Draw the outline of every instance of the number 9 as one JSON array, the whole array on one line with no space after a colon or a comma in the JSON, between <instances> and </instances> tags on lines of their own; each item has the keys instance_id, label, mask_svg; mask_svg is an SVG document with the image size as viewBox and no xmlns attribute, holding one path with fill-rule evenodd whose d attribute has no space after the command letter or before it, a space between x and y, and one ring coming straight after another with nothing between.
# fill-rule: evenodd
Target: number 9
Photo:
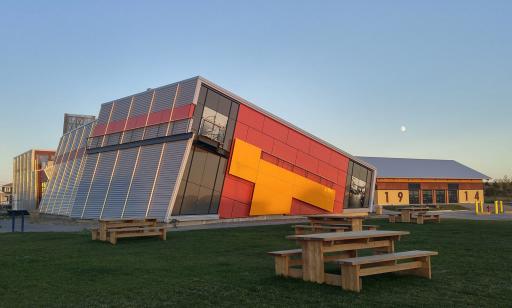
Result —
<instances>
[{"instance_id":1,"label":"number 9","mask_svg":"<svg viewBox=\"0 0 512 308\"><path fill-rule=\"evenodd\" d=\"M403 192L399 192L398 194L399 200L399 202L402 202L403 196Z\"/></svg>"}]
</instances>

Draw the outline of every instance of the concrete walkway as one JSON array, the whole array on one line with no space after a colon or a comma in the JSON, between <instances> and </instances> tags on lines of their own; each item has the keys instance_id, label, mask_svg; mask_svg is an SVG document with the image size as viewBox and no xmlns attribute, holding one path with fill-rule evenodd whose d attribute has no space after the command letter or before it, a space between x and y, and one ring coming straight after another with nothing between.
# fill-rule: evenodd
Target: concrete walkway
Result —
<instances>
[{"instance_id":1,"label":"concrete walkway","mask_svg":"<svg viewBox=\"0 0 512 308\"><path fill-rule=\"evenodd\" d=\"M25 232L81 232L97 226L97 221L81 220L76 220L65 217L44 215L46 216L33 215L25 218ZM229 228L246 227L270 225L292 224L303 223L307 220L300 217L291 217L287 218L279 217L279 219L271 220L257 220L211 223L205 224L189 225L176 227L172 224L168 224L168 231L182 231ZM476 215L472 210L463 210L459 211L437 211L442 218L451 219L480 220L512 221L512 213L503 215ZM6 233L11 232L11 218L0 219L0 233ZM20 231L21 220L18 216L16 223L16 231ZM387 215L373 216L369 219L380 218L387 218ZM384 214L398 212L384 210Z\"/></svg>"}]
</instances>

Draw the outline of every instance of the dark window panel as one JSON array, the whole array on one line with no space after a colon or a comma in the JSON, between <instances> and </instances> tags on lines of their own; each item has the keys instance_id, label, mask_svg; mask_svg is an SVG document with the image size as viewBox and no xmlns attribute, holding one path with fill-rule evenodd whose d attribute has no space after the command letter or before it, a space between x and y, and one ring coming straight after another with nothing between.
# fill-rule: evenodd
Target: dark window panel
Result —
<instances>
[{"instance_id":1,"label":"dark window panel","mask_svg":"<svg viewBox=\"0 0 512 308\"><path fill-rule=\"evenodd\" d=\"M180 214L183 215L187 215L194 214L194 210L196 203L198 199L200 186L196 184L189 182L187 184L181 209Z\"/></svg>"},{"instance_id":2,"label":"dark window panel","mask_svg":"<svg viewBox=\"0 0 512 308\"><path fill-rule=\"evenodd\" d=\"M203 171L205 166L207 156L207 152L204 150L196 147L193 155L191 167L189 175L188 181L200 185L202 180Z\"/></svg>"},{"instance_id":3,"label":"dark window panel","mask_svg":"<svg viewBox=\"0 0 512 308\"><path fill-rule=\"evenodd\" d=\"M214 188L215 180L217 176L217 172L219 164L220 156L211 153L207 153L205 164L203 170L203 174L202 179L200 185L212 189Z\"/></svg>"},{"instance_id":4,"label":"dark window panel","mask_svg":"<svg viewBox=\"0 0 512 308\"><path fill-rule=\"evenodd\" d=\"M227 118L229 115L229 114L231 106L231 101L227 98L223 96L219 96L218 103L217 112L218 112L226 116Z\"/></svg>"},{"instance_id":5,"label":"dark window panel","mask_svg":"<svg viewBox=\"0 0 512 308\"><path fill-rule=\"evenodd\" d=\"M222 190L225 174L226 173L227 159L222 157L221 156L219 163L216 180L214 189L218 191L220 191Z\"/></svg>"},{"instance_id":6,"label":"dark window panel","mask_svg":"<svg viewBox=\"0 0 512 308\"><path fill-rule=\"evenodd\" d=\"M221 196L221 192L219 191L215 191L214 189L212 199L209 211L208 213L211 214L217 214L220 202Z\"/></svg>"},{"instance_id":7,"label":"dark window panel","mask_svg":"<svg viewBox=\"0 0 512 308\"><path fill-rule=\"evenodd\" d=\"M205 86L201 86L201 88L199 94L197 103L198 105L201 104L203 105L205 103L206 97L208 90Z\"/></svg>"},{"instance_id":8,"label":"dark window panel","mask_svg":"<svg viewBox=\"0 0 512 308\"><path fill-rule=\"evenodd\" d=\"M206 106L214 110L217 110L218 108L218 104L220 97L220 95L214 91L212 90L208 90L208 91L205 102L205 106Z\"/></svg>"},{"instance_id":9,"label":"dark window panel","mask_svg":"<svg viewBox=\"0 0 512 308\"><path fill-rule=\"evenodd\" d=\"M237 102L232 102L231 107L229 118L233 120L236 120L238 115L239 105Z\"/></svg>"},{"instance_id":10,"label":"dark window panel","mask_svg":"<svg viewBox=\"0 0 512 308\"><path fill-rule=\"evenodd\" d=\"M210 207L210 203L212 198L213 190L210 188L205 187L201 185L198 193L198 197L194 210L194 214L204 214L208 213Z\"/></svg>"},{"instance_id":11,"label":"dark window panel","mask_svg":"<svg viewBox=\"0 0 512 308\"><path fill-rule=\"evenodd\" d=\"M423 190L422 193L423 200L423 204L432 204L433 202L432 190Z\"/></svg>"}]
</instances>

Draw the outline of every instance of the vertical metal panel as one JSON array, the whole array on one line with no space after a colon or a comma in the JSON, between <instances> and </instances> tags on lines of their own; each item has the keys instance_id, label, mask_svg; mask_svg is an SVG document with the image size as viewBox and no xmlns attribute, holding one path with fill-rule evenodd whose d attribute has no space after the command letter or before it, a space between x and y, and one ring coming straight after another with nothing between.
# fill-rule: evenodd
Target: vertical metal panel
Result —
<instances>
[{"instance_id":1,"label":"vertical metal panel","mask_svg":"<svg viewBox=\"0 0 512 308\"><path fill-rule=\"evenodd\" d=\"M123 207L126 200L131 178L137 155L138 148L131 148L129 149L119 151L118 161L115 168L103 211L102 218L120 218L122 215Z\"/></svg>"},{"instance_id":2,"label":"vertical metal panel","mask_svg":"<svg viewBox=\"0 0 512 308\"><path fill-rule=\"evenodd\" d=\"M189 124L190 120L188 119L183 119L185 120L181 120L173 122L172 132L173 136L175 134L185 133L189 131Z\"/></svg>"},{"instance_id":3,"label":"vertical metal panel","mask_svg":"<svg viewBox=\"0 0 512 308\"><path fill-rule=\"evenodd\" d=\"M130 106L131 101L131 97L127 97L119 100L115 102L115 103L110 120L110 122L112 122L126 119L128 117L128 113Z\"/></svg>"},{"instance_id":4,"label":"vertical metal panel","mask_svg":"<svg viewBox=\"0 0 512 308\"><path fill-rule=\"evenodd\" d=\"M46 213L47 211L49 198L51 195L52 190L55 182L55 172L58 168L56 161L58 156L59 156L63 149L63 145L62 147L63 142L64 136L60 138L58 147L57 148L54 159L54 166L52 169L52 174L51 176L46 190L42 197L40 209L41 214L42 213Z\"/></svg>"},{"instance_id":5,"label":"vertical metal panel","mask_svg":"<svg viewBox=\"0 0 512 308\"><path fill-rule=\"evenodd\" d=\"M147 217L154 217L162 220L166 220L166 214L170 205L171 198L176 187L176 183L185 152L188 141L184 140L165 144L157 178L156 178Z\"/></svg>"},{"instance_id":6,"label":"vertical metal panel","mask_svg":"<svg viewBox=\"0 0 512 308\"><path fill-rule=\"evenodd\" d=\"M170 85L159 88L156 90L155 95L154 101L150 112L156 112L172 108L178 84L176 83Z\"/></svg>"},{"instance_id":7,"label":"vertical metal panel","mask_svg":"<svg viewBox=\"0 0 512 308\"><path fill-rule=\"evenodd\" d=\"M99 156L101 155L99 154L86 155L86 160L84 168L82 175L77 191L74 205L71 211L71 217L76 218L81 218L89 192Z\"/></svg>"},{"instance_id":8,"label":"vertical metal panel","mask_svg":"<svg viewBox=\"0 0 512 308\"><path fill-rule=\"evenodd\" d=\"M72 138L71 134L68 133L62 137L63 141L62 142L62 148L56 157L57 164L54 168L53 176L52 181L53 179L52 189L48 197L48 205L46 209L46 213L52 213L54 210L56 197L59 195L60 184L62 180L62 174L65 168L65 164L63 160L68 149L70 145L70 141Z\"/></svg>"},{"instance_id":9,"label":"vertical metal panel","mask_svg":"<svg viewBox=\"0 0 512 308\"><path fill-rule=\"evenodd\" d=\"M198 82L197 78L192 78L194 79L187 80L183 82L180 82L179 86L179 90L177 96L175 104L175 108L178 107L193 103L194 97L196 90Z\"/></svg>"},{"instance_id":10,"label":"vertical metal panel","mask_svg":"<svg viewBox=\"0 0 512 308\"><path fill-rule=\"evenodd\" d=\"M113 102L108 102L110 103L106 103L102 104L98 118L98 124L107 124L110 116L111 110L113 106Z\"/></svg>"},{"instance_id":11,"label":"vertical metal panel","mask_svg":"<svg viewBox=\"0 0 512 308\"><path fill-rule=\"evenodd\" d=\"M123 217L144 217L146 213L155 175L157 170L160 155L163 144L155 144L157 145L144 146L142 147L133 178L129 194L127 199Z\"/></svg>"},{"instance_id":12,"label":"vertical metal panel","mask_svg":"<svg viewBox=\"0 0 512 308\"><path fill-rule=\"evenodd\" d=\"M99 155L99 161L94 175L89 194L89 196L85 205L84 213L82 218L89 219L96 219L100 217L101 212L107 192L111 177L117 152L113 151L111 152L104 152Z\"/></svg>"},{"instance_id":13,"label":"vertical metal panel","mask_svg":"<svg viewBox=\"0 0 512 308\"><path fill-rule=\"evenodd\" d=\"M134 99L130 112L130 117L134 117L144 115L148 113L150 109L150 106L153 94L154 91L146 91L135 96Z\"/></svg>"},{"instance_id":14,"label":"vertical metal panel","mask_svg":"<svg viewBox=\"0 0 512 308\"><path fill-rule=\"evenodd\" d=\"M74 158L75 150L81 136L77 134L77 130L70 132L70 145L67 149L67 151L64 156L65 157L65 161L63 170L59 184L59 189L57 193L51 213L54 214L58 214L63 202L67 195L67 183L69 179L69 175L74 163Z\"/></svg>"},{"instance_id":15,"label":"vertical metal panel","mask_svg":"<svg viewBox=\"0 0 512 308\"><path fill-rule=\"evenodd\" d=\"M69 170L67 173L67 179L65 179L66 182L63 188L62 197L62 202L58 210L57 214L62 215L67 212L69 207L70 207L71 201L70 199L77 174L77 171L80 165L79 159L77 159L78 151L81 143L84 138L85 128L83 127L74 131L76 140L72 150L73 151L70 155L69 164L71 165Z\"/></svg>"}]
</instances>

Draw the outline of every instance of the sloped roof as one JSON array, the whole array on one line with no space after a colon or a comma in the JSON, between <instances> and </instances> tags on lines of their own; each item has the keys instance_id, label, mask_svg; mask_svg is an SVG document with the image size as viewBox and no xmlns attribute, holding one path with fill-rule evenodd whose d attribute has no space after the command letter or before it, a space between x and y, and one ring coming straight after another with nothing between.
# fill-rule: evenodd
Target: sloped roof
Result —
<instances>
[{"instance_id":1,"label":"sloped roof","mask_svg":"<svg viewBox=\"0 0 512 308\"><path fill-rule=\"evenodd\" d=\"M451 179L489 179L490 177L464 165L453 160L420 159L400 158L374 157L367 157L359 156L358 158L367 162L377 168L377 176L381 178L428 178Z\"/></svg>"}]
</instances>

